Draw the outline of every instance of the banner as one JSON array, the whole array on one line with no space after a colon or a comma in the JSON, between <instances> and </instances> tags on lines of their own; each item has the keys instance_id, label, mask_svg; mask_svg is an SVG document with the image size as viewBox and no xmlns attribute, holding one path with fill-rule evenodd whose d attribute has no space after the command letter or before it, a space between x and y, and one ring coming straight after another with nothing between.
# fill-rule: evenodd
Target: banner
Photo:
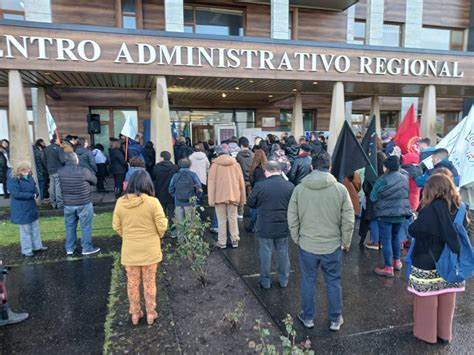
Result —
<instances>
[{"instance_id":1,"label":"banner","mask_svg":"<svg viewBox=\"0 0 474 355\"><path fill-rule=\"evenodd\" d=\"M49 135L50 140L53 139L56 129L57 131L57 126L53 117L51 113L50 112L49 108L46 104L46 116L47 124Z\"/></svg>"},{"instance_id":2,"label":"banner","mask_svg":"<svg viewBox=\"0 0 474 355\"><path fill-rule=\"evenodd\" d=\"M460 181L459 186L462 187L474 181L474 104L470 110L469 114L452 130L449 133L441 142L436 145L436 149L443 148L449 152L449 159L457 169L460 176ZM428 157L425 161L431 162L431 157Z\"/></svg>"},{"instance_id":3,"label":"banner","mask_svg":"<svg viewBox=\"0 0 474 355\"><path fill-rule=\"evenodd\" d=\"M406 114L400 126L399 127L393 140L400 148L403 154L406 154L412 152L416 152L416 142L420 137L420 133L419 124L415 116L414 105L412 104Z\"/></svg>"},{"instance_id":4,"label":"banner","mask_svg":"<svg viewBox=\"0 0 474 355\"><path fill-rule=\"evenodd\" d=\"M137 134L137 129L134 124L133 120L132 120L130 115L128 115L124 125L121 132L122 135L132 139L136 139L135 138Z\"/></svg>"}]
</instances>

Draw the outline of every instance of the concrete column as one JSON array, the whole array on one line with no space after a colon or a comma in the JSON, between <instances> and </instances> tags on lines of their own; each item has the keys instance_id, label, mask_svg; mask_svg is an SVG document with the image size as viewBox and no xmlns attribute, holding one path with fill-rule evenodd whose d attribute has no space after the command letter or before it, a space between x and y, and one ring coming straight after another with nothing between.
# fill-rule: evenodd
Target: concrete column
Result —
<instances>
[{"instance_id":1,"label":"concrete column","mask_svg":"<svg viewBox=\"0 0 474 355\"><path fill-rule=\"evenodd\" d=\"M424 92L422 115L420 125L420 133L422 137L429 137L433 145L437 144L436 143L436 133L435 129L437 108L436 110L436 89L434 85L429 85L425 87Z\"/></svg>"},{"instance_id":2,"label":"concrete column","mask_svg":"<svg viewBox=\"0 0 474 355\"><path fill-rule=\"evenodd\" d=\"M295 95L293 102L292 126L291 132L292 134L296 139L298 142L299 137L303 135L304 134L303 115L302 97L300 93L299 93Z\"/></svg>"},{"instance_id":3,"label":"concrete column","mask_svg":"<svg viewBox=\"0 0 474 355\"><path fill-rule=\"evenodd\" d=\"M18 70L9 70L9 127L10 149L10 163L12 167L19 161L28 161L32 164L33 173L36 179L36 172L33 152L30 135L24 91L21 77Z\"/></svg>"},{"instance_id":4,"label":"concrete column","mask_svg":"<svg viewBox=\"0 0 474 355\"><path fill-rule=\"evenodd\" d=\"M347 31L346 40L348 44L350 44L354 42L354 36L355 16L355 5L353 5L346 10L347 12Z\"/></svg>"},{"instance_id":5,"label":"concrete column","mask_svg":"<svg viewBox=\"0 0 474 355\"><path fill-rule=\"evenodd\" d=\"M406 17L405 26L403 34L403 43L404 47L409 48L421 48L422 30L423 8L423 0L411 0L406 2Z\"/></svg>"},{"instance_id":6,"label":"concrete column","mask_svg":"<svg viewBox=\"0 0 474 355\"><path fill-rule=\"evenodd\" d=\"M376 133L379 138L381 137L381 129L380 110L379 97L374 95L371 99L371 103L370 112L369 122L371 121L373 116L375 115L376 119Z\"/></svg>"},{"instance_id":7,"label":"concrete column","mask_svg":"<svg viewBox=\"0 0 474 355\"><path fill-rule=\"evenodd\" d=\"M51 1L49 0L24 0L25 20L30 21L52 23Z\"/></svg>"},{"instance_id":8,"label":"concrete column","mask_svg":"<svg viewBox=\"0 0 474 355\"><path fill-rule=\"evenodd\" d=\"M333 88L332 101L330 119L329 130L329 134L328 151L332 156L337 140L338 136L343 126L345 118L345 111L344 90L344 86L342 82L335 82Z\"/></svg>"},{"instance_id":9,"label":"concrete column","mask_svg":"<svg viewBox=\"0 0 474 355\"><path fill-rule=\"evenodd\" d=\"M400 124L408 111L412 103L413 104L414 104L415 115L418 115L419 99L418 97L402 97L401 100L401 104L400 119L399 117L400 122Z\"/></svg>"},{"instance_id":10,"label":"concrete column","mask_svg":"<svg viewBox=\"0 0 474 355\"><path fill-rule=\"evenodd\" d=\"M349 101L345 103L345 118L351 126L352 122L352 101Z\"/></svg>"},{"instance_id":11,"label":"concrete column","mask_svg":"<svg viewBox=\"0 0 474 355\"><path fill-rule=\"evenodd\" d=\"M165 8L165 30L172 32L184 32L184 9L183 0L165 0L164 6Z\"/></svg>"},{"instance_id":12,"label":"concrete column","mask_svg":"<svg viewBox=\"0 0 474 355\"><path fill-rule=\"evenodd\" d=\"M384 12L384 0L367 0L366 30L366 45L383 45L383 34Z\"/></svg>"},{"instance_id":13,"label":"concrete column","mask_svg":"<svg viewBox=\"0 0 474 355\"><path fill-rule=\"evenodd\" d=\"M156 158L158 159L161 151L170 151L173 160L174 155L173 150L171 127L168 96L166 78L160 76L156 78L156 89L152 91L151 98L151 141L154 143L156 151Z\"/></svg>"},{"instance_id":14,"label":"concrete column","mask_svg":"<svg viewBox=\"0 0 474 355\"><path fill-rule=\"evenodd\" d=\"M290 39L289 26L289 0L271 0L271 37L278 39Z\"/></svg>"},{"instance_id":15,"label":"concrete column","mask_svg":"<svg viewBox=\"0 0 474 355\"><path fill-rule=\"evenodd\" d=\"M47 124L46 111L46 98L45 89L42 87L38 88L31 88L32 97L32 101L34 121L34 126L36 139L43 139L46 145L49 145L50 138Z\"/></svg>"}]
</instances>

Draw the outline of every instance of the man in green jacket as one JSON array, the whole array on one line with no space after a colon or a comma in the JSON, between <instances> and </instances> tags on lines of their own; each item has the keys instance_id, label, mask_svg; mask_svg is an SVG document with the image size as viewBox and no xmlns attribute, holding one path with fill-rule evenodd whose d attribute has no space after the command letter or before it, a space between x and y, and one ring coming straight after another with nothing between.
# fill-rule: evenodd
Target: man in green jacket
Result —
<instances>
[{"instance_id":1,"label":"man in green jacket","mask_svg":"<svg viewBox=\"0 0 474 355\"><path fill-rule=\"evenodd\" d=\"M354 226L354 211L347 189L332 176L329 171L331 159L328 153L324 152L313 157L312 162L313 172L302 180L301 184L296 187L291 198L288 211L288 222L292 239L299 247L299 259L301 274L301 283L300 287L301 299L301 311L297 316L306 328L314 328L315 305L314 301L317 276L317 272L320 265L323 272L328 295L330 326L331 330L338 331L343 323L342 308L341 270L342 266L342 249L349 250Z\"/></svg>"}]
</instances>

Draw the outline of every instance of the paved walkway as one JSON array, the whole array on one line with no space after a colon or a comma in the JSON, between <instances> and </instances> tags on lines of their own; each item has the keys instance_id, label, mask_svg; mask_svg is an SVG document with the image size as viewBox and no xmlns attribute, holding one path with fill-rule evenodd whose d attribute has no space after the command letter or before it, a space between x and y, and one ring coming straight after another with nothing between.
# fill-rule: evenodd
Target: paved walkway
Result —
<instances>
[{"instance_id":1,"label":"paved walkway","mask_svg":"<svg viewBox=\"0 0 474 355\"><path fill-rule=\"evenodd\" d=\"M13 310L19 312L29 312L30 320L15 325L0 328L0 354L97 354L101 353L104 341L104 322L106 315L112 263L112 256L102 258L87 258L75 261L60 261L41 264L33 264L15 267L11 272L14 282L9 284L9 296Z\"/></svg>"},{"instance_id":2,"label":"paved walkway","mask_svg":"<svg viewBox=\"0 0 474 355\"><path fill-rule=\"evenodd\" d=\"M288 288L281 289L275 274L271 290L264 290L259 287L258 242L252 234L241 231L241 240L238 249L227 249L223 252L278 323L288 314L293 316L299 334L310 338L317 353L374 353L381 354L400 353L419 354L423 353L456 354L474 353L474 341L472 337L474 326L474 289L472 282L468 282L466 291L458 296L454 324L454 341L448 346L426 344L412 337L412 314L413 298L406 290L407 282L404 273L397 273L395 278L389 279L375 275L373 270L382 259L383 253L358 247L359 236L354 236L351 251L343 256L343 276L344 324L339 333L329 332L328 308L325 288L321 271L318 276L317 293L317 313L314 330L306 330L296 319L300 304L299 289L300 273L296 246L291 242L290 258L292 267Z\"/></svg>"}]
</instances>

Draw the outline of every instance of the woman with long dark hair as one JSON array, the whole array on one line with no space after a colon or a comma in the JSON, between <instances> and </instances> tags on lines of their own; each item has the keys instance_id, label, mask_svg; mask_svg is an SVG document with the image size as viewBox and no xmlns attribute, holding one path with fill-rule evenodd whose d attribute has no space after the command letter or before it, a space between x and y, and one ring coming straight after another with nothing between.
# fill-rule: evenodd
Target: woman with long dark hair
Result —
<instances>
[{"instance_id":1,"label":"woman with long dark hair","mask_svg":"<svg viewBox=\"0 0 474 355\"><path fill-rule=\"evenodd\" d=\"M431 175L423 190L422 208L418 217L409 227L409 233L415 240L415 245L412 254L412 267L409 278L408 291L414 294L414 323L413 332L414 336L428 343L447 342L451 341L452 335L452 323L455 307L456 293L464 291L465 282L451 283L443 279L436 270L436 264L446 244L454 252L459 254L460 248L460 241L455 227L453 223L457 212L461 205L461 199L452 180L448 176L441 174Z\"/></svg>"},{"instance_id":2,"label":"woman with long dark hair","mask_svg":"<svg viewBox=\"0 0 474 355\"><path fill-rule=\"evenodd\" d=\"M130 179L124 196L118 199L113 213L113 228L123 239L121 254L121 262L125 267L127 274L127 289L130 306L129 311L133 325L137 324L144 315L140 305L140 284L142 278L148 325L153 324L158 315L156 311L156 275L158 263L162 261L161 239L167 229L168 221L158 200L155 196L153 183L149 175L144 169L133 174Z\"/></svg>"}]
</instances>

